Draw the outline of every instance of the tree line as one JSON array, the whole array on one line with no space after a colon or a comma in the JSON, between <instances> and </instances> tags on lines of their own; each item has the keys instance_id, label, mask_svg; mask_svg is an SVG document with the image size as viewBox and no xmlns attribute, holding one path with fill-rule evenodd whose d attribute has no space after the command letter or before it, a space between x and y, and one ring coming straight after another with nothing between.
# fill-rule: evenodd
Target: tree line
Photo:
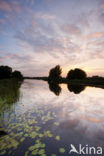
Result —
<instances>
[{"instance_id":1,"label":"tree line","mask_svg":"<svg viewBox=\"0 0 104 156\"><path fill-rule=\"evenodd\" d=\"M16 70L14 71L12 71L12 68L8 66L0 66L0 79L8 78L12 78L23 79L23 76L21 72ZM57 65L49 71L48 81L53 83L59 83L62 79L62 75L61 77L62 71L62 67L61 69L60 65ZM66 79L72 80L73 79L85 79L87 76L86 72L81 69L77 68L73 69L75 70L69 70L69 72L67 74Z\"/></svg>"},{"instance_id":2,"label":"tree line","mask_svg":"<svg viewBox=\"0 0 104 156\"><path fill-rule=\"evenodd\" d=\"M20 71L14 70L16 71L12 71L12 68L8 66L0 66L0 79L4 79L11 78L23 79L23 76Z\"/></svg>"},{"instance_id":3,"label":"tree line","mask_svg":"<svg viewBox=\"0 0 104 156\"><path fill-rule=\"evenodd\" d=\"M56 83L60 82L62 78L61 73L62 75L62 68L58 65L56 66L49 71L49 75L48 80L49 82ZM73 69L75 70L69 70L69 72L67 74L66 79L70 80L77 79L85 79L87 76L86 72L81 69L77 68Z\"/></svg>"}]
</instances>

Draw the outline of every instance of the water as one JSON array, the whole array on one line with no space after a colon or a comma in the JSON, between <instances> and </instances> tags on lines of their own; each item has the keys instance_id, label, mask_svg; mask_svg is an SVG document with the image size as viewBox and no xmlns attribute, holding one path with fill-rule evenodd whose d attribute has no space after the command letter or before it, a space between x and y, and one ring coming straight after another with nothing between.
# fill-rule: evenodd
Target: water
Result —
<instances>
[{"instance_id":1,"label":"water","mask_svg":"<svg viewBox=\"0 0 104 156\"><path fill-rule=\"evenodd\" d=\"M56 156L68 156L71 147L70 146L72 143L78 150L79 144L85 146L92 147L93 146L97 148L99 146L104 147L104 90L99 88L83 87L79 89L73 91L73 87L62 84L58 86L49 86L47 82L43 81L31 80L25 80L18 91L18 97L16 93L15 103L14 101L6 108L2 104L2 112L0 118L0 125L7 134L0 137L0 149L1 155L8 156L29 156L33 155L52 156L58 155ZM71 153L70 155L74 156L79 154ZM5 102L8 103L8 101Z\"/></svg>"}]
</instances>

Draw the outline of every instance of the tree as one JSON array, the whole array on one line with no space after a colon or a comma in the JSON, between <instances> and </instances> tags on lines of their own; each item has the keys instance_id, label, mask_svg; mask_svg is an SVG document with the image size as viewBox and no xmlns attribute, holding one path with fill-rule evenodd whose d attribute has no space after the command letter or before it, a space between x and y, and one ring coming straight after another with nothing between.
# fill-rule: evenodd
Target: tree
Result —
<instances>
[{"instance_id":1,"label":"tree","mask_svg":"<svg viewBox=\"0 0 104 156\"><path fill-rule=\"evenodd\" d=\"M62 70L60 66L58 65L56 66L49 71L49 82L56 83L58 83L61 77Z\"/></svg>"},{"instance_id":2,"label":"tree","mask_svg":"<svg viewBox=\"0 0 104 156\"><path fill-rule=\"evenodd\" d=\"M71 80L72 79L85 79L87 76L86 72L81 69L77 68L73 70L71 70L69 71L66 78Z\"/></svg>"},{"instance_id":3,"label":"tree","mask_svg":"<svg viewBox=\"0 0 104 156\"><path fill-rule=\"evenodd\" d=\"M0 66L0 79L6 78L10 78L12 73L12 68L8 66Z\"/></svg>"},{"instance_id":4,"label":"tree","mask_svg":"<svg viewBox=\"0 0 104 156\"><path fill-rule=\"evenodd\" d=\"M16 71L16 69L13 73L12 71L12 77L15 78L19 79L23 79L23 76L20 71Z\"/></svg>"}]
</instances>

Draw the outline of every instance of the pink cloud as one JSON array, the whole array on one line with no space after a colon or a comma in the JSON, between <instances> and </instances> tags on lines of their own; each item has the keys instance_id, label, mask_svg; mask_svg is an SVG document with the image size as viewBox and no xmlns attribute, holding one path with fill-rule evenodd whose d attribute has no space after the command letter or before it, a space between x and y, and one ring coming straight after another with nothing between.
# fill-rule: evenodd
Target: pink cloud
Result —
<instances>
[{"instance_id":1,"label":"pink cloud","mask_svg":"<svg viewBox=\"0 0 104 156\"><path fill-rule=\"evenodd\" d=\"M73 24L68 24L64 26L64 31L71 34L77 35L81 34L81 31L79 27Z\"/></svg>"},{"instance_id":2,"label":"pink cloud","mask_svg":"<svg viewBox=\"0 0 104 156\"><path fill-rule=\"evenodd\" d=\"M12 8L15 12L20 13L21 13L22 10L20 5L16 2L13 2L11 5Z\"/></svg>"},{"instance_id":3,"label":"pink cloud","mask_svg":"<svg viewBox=\"0 0 104 156\"><path fill-rule=\"evenodd\" d=\"M1 1L0 4L0 9L4 11L10 12L15 11L16 13L20 13L21 11L22 10L20 5L16 2L9 3L5 1Z\"/></svg>"},{"instance_id":4,"label":"pink cloud","mask_svg":"<svg viewBox=\"0 0 104 156\"><path fill-rule=\"evenodd\" d=\"M96 33L91 33L85 36L82 37L84 38L82 39L87 40L91 38L95 38L102 37L104 36L104 32L94 32Z\"/></svg>"},{"instance_id":5,"label":"pink cloud","mask_svg":"<svg viewBox=\"0 0 104 156\"><path fill-rule=\"evenodd\" d=\"M10 12L11 11L11 7L9 3L4 1L1 1L0 4L0 9L6 11Z\"/></svg>"},{"instance_id":6,"label":"pink cloud","mask_svg":"<svg viewBox=\"0 0 104 156\"><path fill-rule=\"evenodd\" d=\"M104 32L96 32L89 35L92 37L100 37L104 36Z\"/></svg>"},{"instance_id":7,"label":"pink cloud","mask_svg":"<svg viewBox=\"0 0 104 156\"><path fill-rule=\"evenodd\" d=\"M5 23L5 20L1 19L0 18L0 23L3 24Z\"/></svg>"}]
</instances>

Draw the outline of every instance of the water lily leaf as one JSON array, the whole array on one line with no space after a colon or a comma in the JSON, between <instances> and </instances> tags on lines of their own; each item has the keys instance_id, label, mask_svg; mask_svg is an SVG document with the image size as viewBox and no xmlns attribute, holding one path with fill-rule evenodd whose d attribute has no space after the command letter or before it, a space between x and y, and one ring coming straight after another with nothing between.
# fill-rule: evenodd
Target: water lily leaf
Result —
<instances>
[{"instance_id":1,"label":"water lily leaf","mask_svg":"<svg viewBox=\"0 0 104 156\"><path fill-rule=\"evenodd\" d=\"M31 152L33 153L30 154L34 155L37 155L38 153L38 149L37 149Z\"/></svg>"},{"instance_id":2,"label":"water lily leaf","mask_svg":"<svg viewBox=\"0 0 104 156\"><path fill-rule=\"evenodd\" d=\"M35 138L38 134L37 132L32 132L30 135L31 138Z\"/></svg>"},{"instance_id":3,"label":"water lily leaf","mask_svg":"<svg viewBox=\"0 0 104 156\"><path fill-rule=\"evenodd\" d=\"M41 139L44 135L40 133L39 136Z\"/></svg>"},{"instance_id":4,"label":"water lily leaf","mask_svg":"<svg viewBox=\"0 0 104 156\"><path fill-rule=\"evenodd\" d=\"M3 155L6 153L6 150L3 150L0 154Z\"/></svg>"},{"instance_id":5,"label":"water lily leaf","mask_svg":"<svg viewBox=\"0 0 104 156\"><path fill-rule=\"evenodd\" d=\"M36 131L39 131L41 128L42 127L36 126L35 127Z\"/></svg>"},{"instance_id":6,"label":"water lily leaf","mask_svg":"<svg viewBox=\"0 0 104 156\"><path fill-rule=\"evenodd\" d=\"M60 141L58 140L60 140L60 136L56 136L56 140Z\"/></svg>"},{"instance_id":7,"label":"water lily leaf","mask_svg":"<svg viewBox=\"0 0 104 156\"><path fill-rule=\"evenodd\" d=\"M16 148L18 147L19 143L15 140L13 138L12 143L13 147Z\"/></svg>"},{"instance_id":8,"label":"water lily leaf","mask_svg":"<svg viewBox=\"0 0 104 156\"><path fill-rule=\"evenodd\" d=\"M29 151L26 151L25 154L25 156L28 156Z\"/></svg>"},{"instance_id":9,"label":"water lily leaf","mask_svg":"<svg viewBox=\"0 0 104 156\"><path fill-rule=\"evenodd\" d=\"M42 154L41 156L46 156L46 154Z\"/></svg>"},{"instance_id":10,"label":"water lily leaf","mask_svg":"<svg viewBox=\"0 0 104 156\"><path fill-rule=\"evenodd\" d=\"M59 122L54 122L54 125L59 126Z\"/></svg>"},{"instance_id":11,"label":"water lily leaf","mask_svg":"<svg viewBox=\"0 0 104 156\"><path fill-rule=\"evenodd\" d=\"M38 152L39 155L41 155L45 153L45 150L44 149L40 149Z\"/></svg>"},{"instance_id":12,"label":"water lily leaf","mask_svg":"<svg viewBox=\"0 0 104 156\"><path fill-rule=\"evenodd\" d=\"M20 140L20 142L23 142L25 139L23 136Z\"/></svg>"},{"instance_id":13,"label":"water lily leaf","mask_svg":"<svg viewBox=\"0 0 104 156\"><path fill-rule=\"evenodd\" d=\"M41 144L41 148L45 148L46 145L45 144Z\"/></svg>"},{"instance_id":14,"label":"water lily leaf","mask_svg":"<svg viewBox=\"0 0 104 156\"><path fill-rule=\"evenodd\" d=\"M29 147L29 151L33 151L35 149L35 145Z\"/></svg>"},{"instance_id":15,"label":"water lily leaf","mask_svg":"<svg viewBox=\"0 0 104 156\"><path fill-rule=\"evenodd\" d=\"M65 151L65 149L64 148L60 148L59 151L60 153L64 153Z\"/></svg>"},{"instance_id":16,"label":"water lily leaf","mask_svg":"<svg viewBox=\"0 0 104 156\"><path fill-rule=\"evenodd\" d=\"M28 134L24 134L24 137L28 137Z\"/></svg>"}]
</instances>

